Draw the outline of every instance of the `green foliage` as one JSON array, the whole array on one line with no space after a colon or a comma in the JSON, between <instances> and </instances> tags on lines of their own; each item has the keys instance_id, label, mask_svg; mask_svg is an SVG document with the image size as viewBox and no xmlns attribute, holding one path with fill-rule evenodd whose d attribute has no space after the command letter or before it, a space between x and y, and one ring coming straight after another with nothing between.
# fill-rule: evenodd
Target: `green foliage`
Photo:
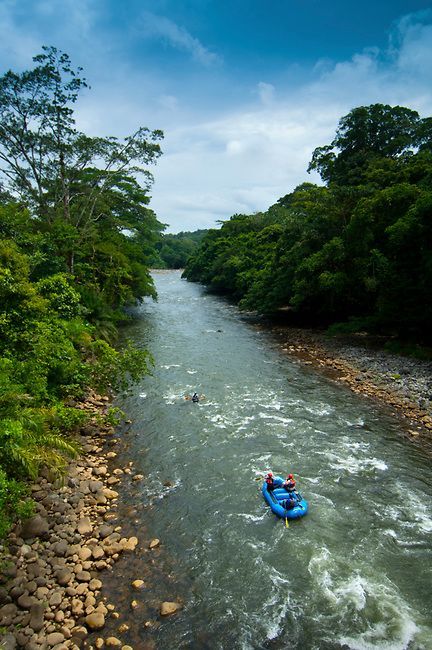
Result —
<instances>
[{"instance_id":1,"label":"green foliage","mask_svg":"<svg viewBox=\"0 0 432 650\"><path fill-rule=\"evenodd\" d=\"M14 518L24 516L30 507L25 500L25 480L36 478L43 466L49 468L52 474L62 474L69 460L77 455L79 449L73 437L88 417L83 411L66 406L71 398L81 398L90 387L102 390L121 390L151 368L149 353L126 344L122 349L113 348L118 324L127 319L124 308L156 293L149 271L149 261L157 256L156 245L164 228L148 205L148 193L152 177L147 167L159 158L162 133L141 127L121 141L111 137L89 137L75 129L74 104L87 85L80 68L74 70L67 54L46 46L35 59L35 68L21 73L8 72L0 78L0 342L0 536L4 534ZM107 420L115 422L115 412Z\"/></svg>"},{"instance_id":2,"label":"green foliage","mask_svg":"<svg viewBox=\"0 0 432 650\"><path fill-rule=\"evenodd\" d=\"M166 268L179 269L184 268L189 258L194 254L207 231L205 230L198 230L193 232L181 232L177 234L161 234L160 240L157 244L158 258L153 260L152 265L155 268Z\"/></svg>"},{"instance_id":3,"label":"green foliage","mask_svg":"<svg viewBox=\"0 0 432 650\"><path fill-rule=\"evenodd\" d=\"M335 138L331 144L315 150L310 169L317 169L329 185L325 187L304 183L282 198L265 213L254 215L235 215L218 230L209 230L195 254L189 259L184 274L189 280L203 282L216 291L230 293L244 308L272 314L280 310L298 321L319 324L343 323L347 332L359 327L408 338L429 340L432 329L432 302L429 295L432 282L432 118L422 119L411 109L376 104L355 109L342 118Z\"/></svg>"},{"instance_id":4,"label":"green foliage","mask_svg":"<svg viewBox=\"0 0 432 650\"><path fill-rule=\"evenodd\" d=\"M27 491L26 487L23 483L8 477L5 471L0 466L0 540L5 536L14 520L18 518L24 518L29 516L34 512L33 503L27 498Z\"/></svg>"},{"instance_id":5,"label":"green foliage","mask_svg":"<svg viewBox=\"0 0 432 650\"><path fill-rule=\"evenodd\" d=\"M136 348L129 342L124 345L120 351L113 348L105 341L99 339L91 343L90 350L92 355L91 364L91 380L93 386L102 391L113 390L126 390L131 381L136 381L145 374L149 373L153 364L153 360L150 354L147 350Z\"/></svg>"}]
</instances>

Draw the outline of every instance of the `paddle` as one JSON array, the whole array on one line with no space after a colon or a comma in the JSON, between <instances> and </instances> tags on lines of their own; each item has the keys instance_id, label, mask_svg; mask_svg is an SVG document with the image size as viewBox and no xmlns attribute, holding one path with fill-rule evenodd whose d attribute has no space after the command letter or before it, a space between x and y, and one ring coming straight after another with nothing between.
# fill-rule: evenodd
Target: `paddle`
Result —
<instances>
[{"instance_id":1,"label":"paddle","mask_svg":"<svg viewBox=\"0 0 432 650\"><path fill-rule=\"evenodd\" d=\"M285 524L286 528L289 528L288 518L286 516L285 518Z\"/></svg>"}]
</instances>

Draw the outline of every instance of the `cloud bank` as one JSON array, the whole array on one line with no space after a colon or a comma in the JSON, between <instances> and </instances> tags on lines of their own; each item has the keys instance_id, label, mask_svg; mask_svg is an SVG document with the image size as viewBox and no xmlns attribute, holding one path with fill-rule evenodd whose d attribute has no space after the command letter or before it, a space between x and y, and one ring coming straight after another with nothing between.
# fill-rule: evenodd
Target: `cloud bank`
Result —
<instances>
[{"instance_id":1,"label":"cloud bank","mask_svg":"<svg viewBox=\"0 0 432 650\"><path fill-rule=\"evenodd\" d=\"M423 116L432 115L432 10L401 17L394 25L385 48L371 47L355 53L347 60L320 59L289 82L287 72L294 61L288 60L284 69L269 68L268 74L230 65L224 52L215 52L191 31L164 15L140 10L134 19L123 12L123 22L115 29L107 27L108 19L119 21L115 3L107 14L107 2L99 0L4 0L0 5L0 56L6 68L30 68L32 56L40 51L43 44L52 44L69 53L74 65L82 65L92 87L77 103L77 126L93 135L126 135L141 125L164 129L163 155L154 169L155 182L152 192L152 206L161 221L170 224L169 231L190 230L212 226L235 213L248 213L263 210L305 180L320 181L316 175L308 175L306 170L314 148L331 141L340 118L356 106L373 103L400 104L416 110ZM162 56L173 53L173 71ZM144 43L146 50L140 60L136 53Z\"/></svg>"},{"instance_id":2,"label":"cloud bank","mask_svg":"<svg viewBox=\"0 0 432 650\"><path fill-rule=\"evenodd\" d=\"M316 174L307 174L306 170L315 147L329 143L333 138L339 119L356 106L377 103L408 106L424 116L432 114L432 66L426 63L432 61L432 25L421 21L432 17L425 13L403 17L395 26L386 50L371 48L353 55L350 60L337 62L317 61L315 68L315 80L292 89L259 81L255 89L256 104L235 108L214 120L203 120L179 126L172 124L166 129L165 154L158 167L153 204L164 222L170 223L172 231L210 226L218 219L225 219L235 213L249 213L265 209L303 181L321 182Z\"/></svg>"}]
</instances>

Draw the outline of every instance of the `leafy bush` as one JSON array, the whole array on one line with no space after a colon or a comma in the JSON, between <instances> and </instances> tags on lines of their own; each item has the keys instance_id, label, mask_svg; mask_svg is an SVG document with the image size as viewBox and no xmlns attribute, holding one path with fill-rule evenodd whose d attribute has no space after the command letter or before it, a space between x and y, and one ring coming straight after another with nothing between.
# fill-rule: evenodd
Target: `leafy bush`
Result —
<instances>
[{"instance_id":1,"label":"leafy bush","mask_svg":"<svg viewBox=\"0 0 432 650\"><path fill-rule=\"evenodd\" d=\"M27 498L28 491L24 484L8 477L5 471L0 466L0 539L4 537L13 522L17 518L24 518L29 516L33 513L34 505L32 501Z\"/></svg>"}]
</instances>

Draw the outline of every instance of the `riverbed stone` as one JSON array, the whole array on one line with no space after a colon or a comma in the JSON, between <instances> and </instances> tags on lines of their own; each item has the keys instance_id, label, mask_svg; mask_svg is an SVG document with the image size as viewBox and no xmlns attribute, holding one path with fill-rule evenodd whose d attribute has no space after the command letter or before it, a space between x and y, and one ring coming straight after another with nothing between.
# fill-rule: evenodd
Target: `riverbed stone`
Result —
<instances>
[{"instance_id":1,"label":"riverbed stone","mask_svg":"<svg viewBox=\"0 0 432 650\"><path fill-rule=\"evenodd\" d=\"M149 547L151 549L157 548L160 544L160 540L157 538L155 538L150 542Z\"/></svg>"},{"instance_id":2,"label":"riverbed stone","mask_svg":"<svg viewBox=\"0 0 432 650\"><path fill-rule=\"evenodd\" d=\"M26 594L22 594L17 600L19 607L23 609L30 610L31 606L36 602L36 599L32 596Z\"/></svg>"},{"instance_id":3,"label":"riverbed stone","mask_svg":"<svg viewBox=\"0 0 432 650\"><path fill-rule=\"evenodd\" d=\"M116 499L118 496L118 492L109 488L104 487L102 490L103 495L109 500Z\"/></svg>"},{"instance_id":4,"label":"riverbed stone","mask_svg":"<svg viewBox=\"0 0 432 650\"><path fill-rule=\"evenodd\" d=\"M2 637L0 642L1 644L0 646L1 650L15 650L17 646L17 642L15 636L11 633L10 633L3 636Z\"/></svg>"},{"instance_id":5,"label":"riverbed stone","mask_svg":"<svg viewBox=\"0 0 432 650\"><path fill-rule=\"evenodd\" d=\"M54 632L52 633L47 635L46 640L49 646L56 646L56 645L64 642L65 638L63 634L59 632Z\"/></svg>"},{"instance_id":6,"label":"riverbed stone","mask_svg":"<svg viewBox=\"0 0 432 650\"><path fill-rule=\"evenodd\" d=\"M45 604L42 602L37 602L32 605L30 609L30 616L29 627L36 632L38 632L43 628L44 618Z\"/></svg>"},{"instance_id":7,"label":"riverbed stone","mask_svg":"<svg viewBox=\"0 0 432 650\"><path fill-rule=\"evenodd\" d=\"M105 624L105 617L103 613L99 611L95 611L85 617L84 621L86 626L91 630L98 630L103 628Z\"/></svg>"},{"instance_id":8,"label":"riverbed stone","mask_svg":"<svg viewBox=\"0 0 432 650\"><path fill-rule=\"evenodd\" d=\"M161 616L167 616L171 615L175 613L179 610L181 609L181 605L175 602L166 601L161 603L160 608L160 612Z\"/></svg>"},{"instance_id":9,"label":"riverbed stone","mask_svg":"<svg viewBox=\"0 0 432 650\"><path fill-rule=\"evenodd\" d=\"M104 525L101 525L98 531L98 534L101 539L105 539L106 538L113 533L113 527L107 524L102 524Z\"/></svg>"},{"instance_id":10,"label":"riverbed stone","mask_svg":"<svg viewBox=\"0 0 432 650\"><path fill-rule=\"evenodd\" d=\"M73 575L71 570L68 568L63 568L56 571L56 578L59 585L64 586L69 584L72 580Z\"/></svg>"},{"instance_id":11,"label":"riverbed stone","mask_svg":"<svg viewBox=\"0 0 432 650\"><path fill-rule=\"evenodd\" d=\"M122 642L117 638L112 636L113 637L108 637L105 641L105 643L106 647L110 647L117 648L122 646Z\"/></svg>"},{"instance_id":12,"label":"riverbed stone","mask_svg":"<svg viewBox=\"0 0 432 650\"><path fill-rule=\"evenodd\" d=\"M92 532L93 528L89 518L87 517L83 517L78 521L77 528L78 532L82 535L87 535Z\"/></svg>"},{"instance_id":13,"label":"riverbed stone","mask_svg":"<svg viewBox=\"0 0 432 650\"><path fill-rule=\"evenodd\" d=\"M21 535L22 539L40 538L47 539L49 532L49 525L47 520L37 514L24 522L22 526Z\"/></svg>"},{"instance_id":14,"label":"riverbed stone","mask_svg":"<svg viewBox=\"0 0 432 650\"><path fill-rule=\"evenodd\" d=\"M91 578L91 576L89 572L87 571L78 571L75 575L75 576L79 583L80 582L90 582Z\"/></svg>"},{"instance_id":15,"label":"riverbed stone","mask_svg":"<svg viewBox=\"0 0 432 650\"><path fill-rule=\"evenodd\" d=\"M68 554L67 553L69 549L69 545L66 540L62 540L60 541L55 543L51 548L55 555L58 556L63 557Z\"/></svg>"},{"instance_id":16,"label":"riverbed stone","mask_svg":"<svg viewBox=\"0 0 432 650\"><path fill-rule=\"evenodd\" d=\"M96 560L102 559L101 558L105 555L104 551L102 547L98 545L95 545L91 550L92 557Z\"/></svg>"},{"instance_id":17,"label":"riverbed stone","mask_svg":"<svg viewBox=\"0 0 432 650\"><path fill-rule=\"evenodd\" d=\"M51 596L49 599L49 603L50 607L57 607L62 603L63 599L63 593L59 591L55 591Z\"/></svg>"},{"instance_id":18,"label":"riverbed stone","mask_svg":"<svg viewBox=\"0 0 432 650\"><path fill-rule=\"evenodd\" d=\"M102 587L102 583L99 579L95 578L94 578L90 580L89 585L89 589L92 591L96 591L101 589Z\"/></svg>"},{"instance_id":19,"label":"riverbed stone","mask_svg":"<svg viewBox=\"0 0 432 650\"><path fill-rule=\"evenodd\" d=\"M133 536L129 538L123 538L120 542L121 547L123 551L134 551L138 543L138 541L137 537Z\"/></svg>"},{"instance_id":20,"label":"riverbed stone","mask_svg":"<svg viewBox=\"0 0 432 650\"><path fill-rule=\"evenodd\" d=\"M13 603L9 603L0 608L0 626L6 627L10 625L14 619L15 615L17 614L18 610L17 606Z\"/></svg>"},{"instance_id":21,"label":"riverbed stone","mask_svg":"<svg viewBox=\"0 0 432 650\"><path fill-rule=\"evenodd\" d=\"M84 562L88 560L92 556L92 552L90 548L86 546L80 547L80 548L78 552L79 559Z\"/></svg>"}]
</instances>

